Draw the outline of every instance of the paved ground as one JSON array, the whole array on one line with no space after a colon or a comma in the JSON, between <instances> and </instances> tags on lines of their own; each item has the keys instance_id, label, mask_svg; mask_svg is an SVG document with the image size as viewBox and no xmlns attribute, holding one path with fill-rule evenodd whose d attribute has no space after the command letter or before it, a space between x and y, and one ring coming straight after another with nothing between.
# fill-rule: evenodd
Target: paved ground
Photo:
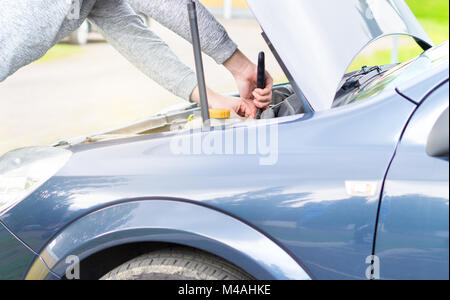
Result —
<instances>
[{"instance_id":1,"label":"paved ground","mask_svg":"<svg viewBox=\"0 0 450 300\"><path fill-rule=\"evenodd\" d=\"M85 46L82 54L75 54L69 57L45 63L36 63L22 69L0 85L0 154L15 148L32 145L45 145L60 139L77 136L118 126L151 116L168 106L182 101L161 88L132 66L109 45L97 40ZM283 74L260 36L260 28L254 20L242 19L229 21L220 20L244 52L255 60L259 51L264 50L268 55L267 67L275 79L283 80ZM220 66L207 57L205 67L209 86L221 92L235 91L233 78ZM191 46L154 22L151 28L163 37L182 60L193 68L194 64Z\"/></svg>"}]
</instances>

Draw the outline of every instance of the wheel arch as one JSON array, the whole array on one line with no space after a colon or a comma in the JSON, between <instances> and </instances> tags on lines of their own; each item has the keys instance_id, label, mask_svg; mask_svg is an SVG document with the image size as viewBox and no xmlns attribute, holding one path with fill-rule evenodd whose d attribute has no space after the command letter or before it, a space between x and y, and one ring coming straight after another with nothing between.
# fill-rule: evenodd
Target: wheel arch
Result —
<instances>
[{"instance_id":1,"label":"wheel arch","mask_svg":"<svg viewBox=\"0 0 450 300\"><path fill-rule=\"evenodd\" d=\"M66 261L68 257L76 257L81 263L81 267L94 257L100 257L104 254L111 255L116 249L140 249L137 254L141 253L142 249L152 249L170 246L187 247L220 257L258 279L312 279L307 271L286 251L267 236L251 226L225 213L203 205L179 200L169 200L131 199L124 202L115 204L90 213L77 220L58 233L47 245L31 268L26 279L42 279L56 276L62 279L73 260Z\"/></svg>"},{"instance_id":2,"label":"wheel arch","mask_svg":"<svg viewBox=\"0 0 450 300\"><path fill-rule=\"evenodd\" d=\"M82 280L98 280L107 273L125 263L140 256L159 250L192 250L199 254L207 255L213 258L224 259L223 258L213 254L194 247L190 247L178 244L161 242L138 242L136 243L132 243L124 244L104 249L99 252L94 253L80 261L80 271L81 269L80 278ZM247 274L243 269L233 264L232 265ZM64 274L61 279L67 279Z\"/></svg>"}]
</instances>

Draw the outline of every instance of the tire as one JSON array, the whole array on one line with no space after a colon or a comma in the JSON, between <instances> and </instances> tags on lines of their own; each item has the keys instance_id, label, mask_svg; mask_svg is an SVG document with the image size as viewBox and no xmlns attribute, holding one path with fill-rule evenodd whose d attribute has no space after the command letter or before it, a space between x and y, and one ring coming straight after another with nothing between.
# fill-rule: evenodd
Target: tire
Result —
<instances>
[{"instance_id":1,"label":"tire","mask_svg":"<svg viewBox=\"0 0 450 300\"><path fill-rule=\"evenodd\" d=\"M89 26L88 22L84 22L76 31L72 32L69 36L69 43L72 44L79 45L83 45L87 44L89 37Z\"/></svg>"},{"instance_id":2,"label":"tire","mask_svg":"<svg viewBox=\"0 0 450 300\"><path fill-rule=\"evenodd\" d=\"M103 276L100 280L252 280L252 277L241 270L222 259L199 251L175 248L155 251L136 258L125 263Z\"/></svg>"}]
</instances>

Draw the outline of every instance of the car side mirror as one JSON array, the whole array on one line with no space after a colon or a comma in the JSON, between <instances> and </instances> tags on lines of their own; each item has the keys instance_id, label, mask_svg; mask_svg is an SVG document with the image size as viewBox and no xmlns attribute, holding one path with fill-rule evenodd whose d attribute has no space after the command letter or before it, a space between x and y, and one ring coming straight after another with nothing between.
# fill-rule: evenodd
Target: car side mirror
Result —
<instances>
[{"instance_id":1,"label":"car side mirror","mask_svg":"<svg viewBox=\"0 0 450 300\"><path fill-rule=\"evenodd\" d=\"M447 108L438 119L433 128L428 139L427 146L427 152L429 156L440 158L449 158L449 108Z\"/></svg>"}]
</instances>

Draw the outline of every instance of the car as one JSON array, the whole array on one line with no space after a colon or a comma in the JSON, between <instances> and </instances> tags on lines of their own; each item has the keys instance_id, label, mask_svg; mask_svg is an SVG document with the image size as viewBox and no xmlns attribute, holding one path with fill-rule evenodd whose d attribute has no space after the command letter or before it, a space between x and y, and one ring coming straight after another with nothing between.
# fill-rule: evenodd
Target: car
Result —
<instances>
[{"instance_id":1,"label":"car","mask_svg":"<svg viewBox=\"0 0 450 300\"><path fill-rule=\"evenodd\" d=\"M96 27L88 21L85 21L79 28L67 36L65 40L70 44L77 45L85 45L88 43L90 34L97 31ZM146 26L150 26L151 20L147 15L134 8L133 8L136 12L141 18L143 22Z\"/></svg>"},{"instance_id":2,"label":"car","mask_svg":"<svg viewBox=\"0 0 450 300\"><path fill-rule=\"evenodd\" d=\"M228 279L238 280L383 279L449 279L449 127L449 43L435 47L403 0L361 1L247 0L264 31L263 35L289 79L288 83L273 87L274 103L256 121L227 116L225 111L208 111L208 105L184 104L164 111L153 118L109 131L57 142L53 146L25 148L9 152L0 158L0 279ZM358 71L345 74L355 55L374 41L394 34L410 35L424 50L419 56L401 64L365 67ZM197 71L201 79L201 58L196 51Z\"/></svg>"}]
</instances>

